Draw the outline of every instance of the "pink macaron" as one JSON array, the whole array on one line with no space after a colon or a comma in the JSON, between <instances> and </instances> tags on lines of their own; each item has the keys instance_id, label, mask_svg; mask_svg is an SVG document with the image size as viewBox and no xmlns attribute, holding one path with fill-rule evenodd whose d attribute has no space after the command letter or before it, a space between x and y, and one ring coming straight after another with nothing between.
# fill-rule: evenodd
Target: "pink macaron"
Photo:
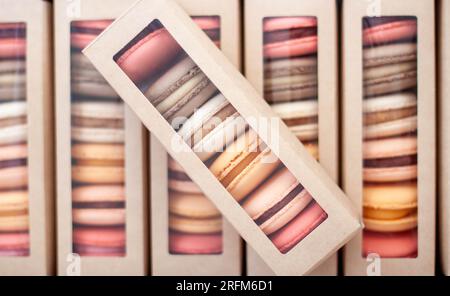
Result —
<instances>
[{"instance_id":1,"label":"pink macaron","mask_svg":"<svg viewBox=\"0 0 450 296\"><path fill-rule=\"evenodd\" d=\"M17 58L25 56L26 48L26 31L24 23L5 23L0 25L0 58Z\"/></svg>"},{"instance_id":2,"label":"pink macaron","mask_svg":"<svg viewBox=\"0 0 450 296\"><path fill-rule=\"evenodd\" d=\"M320 206L314 200L310 205L299 214L288 224L281 229L270 236L270 238L279 251L284 254L288 252L309 234L324 221L325 221L328 216Z\"/></svg>"},{"instance_id":3,"label":"pink macaron","mask_svg":"<svg viewBox=\"0 0 450 296\"><path fill-rule=\"evenodd\" d=\"M29 234L24 232L20 233L0 233L0 256L29 256Z\"/></svg>"},{"instance_id":4,"label":"pink macaron","mask_svg":"<svg viewBox=\"0 0 450 296\"><path fill-rule=\"evenodd\" d=\"M413 258L417 257L418 245L418 238L417 229L413 229L405 232L385 233L368 231L364 231L363 236L363 256L366 256L371 253L378 254L382 258Z\"/></svg>"},{"instance_id":5,"label":"pink macaron","mask_svg":"<svg viewBox=\"0 0 450 296\"><path fill-rule=\"evenodd\" d=\"M71 46L76 49L81 50L85 48L88 45L104 30L112 23L112 20L98 20L94 21L77 21L72 23L71 30Z\"/></svg>"},{"instance_id":6,"label":"pink macaron","mask_svg":"<svg viewBox=\"0 0 450 296\"><path fill-rule=\"evenodd\" d=\"M217 254L222 253L222 245L223 241L222 234L188 234L176 232L169 232L169 247L170 253L179 254Z\"/></svg>"},{"instance_id":7,"label":"pink macaron","mask_svg":"<svg viewBox=\"0 0 450 296\"><path fill-rule=\"evenodd\" d=\"M275 18L269 18L264 21L263 30L264 28L264 58L280 58L298 56L310 55L317 52L318 39L317 36L317 19L313 17L279 17Z\"/></svg>"},{"instance_id":8,"label":"pink macaron","mask_svg":"<svg viewBox=\"0 0 450 296\"><path fill-rule=\"evenodd\" d=\"M80 255L85 256L124 256L125 252L125 246L126 238L125 229L122 227L75 227L73 233L74 252L79 252Z\"/></svg>"},{"instance_id":9,"label":"pink macaron","mask_svg":"<svg viewBox=\"0 0 450 296\"><path fill-rule=\"evenodd\" d=\"M370 45L376 45L411 39L416 37L417 33L417 22L414 18L398 17L383 17L379 18L365 18L365 25L366 27L363 32L363 43L365 46Z\"/></svg>"}]
</instances>

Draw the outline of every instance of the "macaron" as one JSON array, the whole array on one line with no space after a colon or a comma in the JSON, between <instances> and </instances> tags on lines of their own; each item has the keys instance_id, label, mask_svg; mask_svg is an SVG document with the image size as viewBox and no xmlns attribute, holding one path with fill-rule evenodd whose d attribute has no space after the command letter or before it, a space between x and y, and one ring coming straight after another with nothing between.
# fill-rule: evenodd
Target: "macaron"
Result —
<instances>
[{"instance_id":1,"label":"macaron","mask_svg":"<svg viewBox=\"0 0 450 296\"><path fill-rule=\"evenodd\" d=\"M417 62L413 62L398 63L381 66L379 67L365 68L363 76L364 76L364 96L374 96L407 90L417 86Z\"/></svg>"},{"instance_id":2,"label":"macaron","mask_svg":"<svg viewBox=\"0 0 450 296\"><path fill-rule=\"evenodd\" d=\"M363 44L366 46L383 44L408 40L414 40L417 35L417 20L413 17L406 17L390 16L388 17L367 17L363 19L363 24L364 28L363 35Z\"/></svg>"},{"instance_id":3,"label":"macaron","mask_svg":"<svg viewBox=\"0 0 450 296\"><path fill-rule=\"evenodd\" d=\"M172 214L169 214L169 228L174 231L183 233L202 234L218 233L222 231L222 217L203 218L203 219L194 218L189 218Z\"/></svg>"},{"instance_id":4,"label":"macaron","mask_svg":"<svg viewBox=\"0 0 450 296\"><path fill-rule=\"evenodd\" d=\"M309 98L315 98L318 94L317 58L316 56L310 56L306 57L272 60L265 62L264 67L264 98L270 103L285 102L289 102L301 100Z\"/></svg>"},{"instance_id":5,"label":"macaron","mask_svg":"<svg viewBox=\"0 0 450 296\"><path fill-rule=\"evenodd\" d=\"M221 234L189 234L174 232L169 232L169 249L170 253L175 254L189 254L193 255L208 254L218 254L222 253L223 247L223 239Z\"/></svg>"},{"instance_id":6,"label":"macaron","mask_svg":"<svg viewBox=\"0 0 450 296\"><path fill-rule=\"evenodd\" d=\"M403 137L398 137L374 140L375 141L365 141L363 144L363 156L364 160L363 177L364 181L377 183L384 182L397 182L413 180L417 178L417 138L414 136L401 136Z\"/></svg>"},{"instance_id":7,"label":"macaron","mask_svg":"<svg viewBox=\"0 0 450 296\"><path fill-rule=\"evenodd\" d=\"M117 94L104 78L81 52L73 52L71 55L71 90L74 95L83 97L116 100L120 100Z\"/></svg>"},{"instance_id":8,"label":"macaron","mask_svg":"<svg viewBox=\"0 0 450 296\"><path fill-rule=\"evenodd\" d=\"M309 141L314 141L318 139L318 100L308 100L306 101L300 101L284 103L273 104L272 109L286 124L297 138L302 142Z\"/></svg>"},{"instance_id":9,"label":"macaron","mask_svg":"<svg viewBox=\"0 0 450 296\"><path fill-rule=\"evenodd\" d=\"M4 192L0 192L0 217L5 216L13 216L22 215L28 213L28 193L25 191L6 191Z\"/></svg>"},{"instance_id":10,"label":"macaron","mask_svg":"<svg viewBox=\"0 0 450 296\"><path fill-rule=\"evenodd\" d=\"M377 67L392 64L402 63L409 62L417 60L417 43L397 43L379 46L372 47L368 47L363 50L363 63L364 67Z\"/></svg>"},{"instance_id":11,"label":"macaron","mask_svg":"<svg viewBox=\"0 0 450 296\"><path fill-rule=\"evenodd\" d=\"M415 94L407 92L405 93L398 93L375 97L363 100L364 124L364 139L370 139L391 137L414 132L417 130L417 99Z\"/></svg>"},{"instance_id":12,"label":"macaron","mask_svg":"<svg viewBox=\"0 0 450 296\"><path fill-rule=\"evenodd\" d=\"M168 173L169 177L168 184L170 190L185 193L197 194L199 195L203 194L201 190L196 183L194 183L184 170L173 158L169 157L168 164L169 171Z\"/></svg>"},{"instance_id":13,"label":"macaron","mask_svg":"<svg viewBox=\"0 0 450 296\"><path fill-rule=\"evenodd\" d=\"M27 146L24 144L17 144L19 145L0 146L0 190L9 190L21 188L25 188L27 186L28 182L27 155L28 155Z\"/></svg>"},{"instance_id":14,"label":"macaron","mask_svg":"<svg viewBox=\"0 0 450 296\"><path fill-rule=\"evenodd\" d=\"M120 185L94 185L90 186L82 186L76 187L72 189L72 200L74 207L85 208L96 208L107 207L112 208L121 206L123 207L125 203L125 190L124 186Z\"/></svg>"},{"instance_id":15,"label":"macaron","mask_svg":"<svg viewBox=\"0 0 450 296\"><path fill-rule=\"evenodd\" d=\"M167 30L162 25L157 19L146 28L131 42L114 57L115 60L119 66L135 84L139 84L144 80L150 79L164 69L168 67L182 50L180 46Z\"/></svg>"},{"instance_id":16,"label":"macaron","mask_svg":"<svg viewBox=\"0 0 450 296\"><path fill-rule=\"evenodd\" d=\"M318 41L317 34L317 19L314 17L278 17L265 19L263 26L264 34L264 58L280 58L287 57L308 55L316 53Z\"/></svg>"},{"instance_id":17,"label":"macaron","mask_svg":"<svg viewBox=\"0 0 450 296\"><path fill-rule=\"evenodd\" d=\"M5 232L23 232L28 231L29 227L29 217L28 212L24 214L17 215L11 216L0 216L0 233Z\"/></svg>"},{"instance_id":18,"label":"macaron","mask_svg":"<svg viewBox=\"0 0 450 296\"><path fill-rule=\"evenodd\" d=\"M413 258L417 257L418 247L418 239L417 229L409 230L409 231L390 233L384 233L369 231L363 231L363 256L367 256L371 253L376 254L382 258Z\"/></svg>"},{"instance_id":19,"label":"macaron","mask_svg":"<svg viewBox=\"0 0 450 296\"><path fill-rule=\"evenodd\" d=\"M26 28L24 23L2 23L0 26L0 59L20 58L25 56L26 48Z\"/></svg>"},{"instance_id":20,"label":"macaron","mask_svg":"<svg viewBox=\"0 0 450 296\"><path fill-rule=\"evenodd\" d=\"M27 132L27 103L24 101L9 101L0 103L0 145L8 145L22 142L26 142Z\"/></svg>"},{"instance_id":21,"label":"macaron","mask_svg":"<svg viewBox=\"0 0 450 296\"><path fill-rule=\"evenodd\" d=\"M324 221L326 220L328 216L320 206L313 200L308 207L302 211L288 224L270 236L269 237L274 244L280 252L284 254L288 252L306 237Z\"/></svg>"},{"instance_id":22,"label":"macaron","mask_svg":"<svg viewBox=\"0 0 450 296\"><path fill-rule=\"evenodd\" d=\"M120 144L116 145L110 144L74 144L72 147L72 157L74 161L74 165L72 167L72 180L83 183L92 184L119 184L123 183L125 178L124 167L124 146Z\"/></svg>"},{"instance_id":23,"label":"macaron","mask_svg":"<svg viewBox=\"0 0 450 296\"><path fill-rule=\"evenodd\" d=\"M195 110L210 98L217 90L215 86L192 60L190 57L186 56L171 67L156 80L150 86L145 92L145 95L161 114L167 120L171 123L176 118L176 123L180 124L193 114Z\"/></svg>"},{"instance_id":24,"label":"macaron","mask_svg":"<svg viewBox=\"0 0 450 296\"><path fill-rule=\"evenodd\" d=\"M25 232L20 233L0 233L0 257L11 256L29 256L29 245L30 243L29 238L29 234Z\"/></svg>"},{"instance_id":25,"label":"macaron","mask_svg":"<svg viewBox=\"0 0 450 296\"><path fill-rule=\"evenodd\" d=\"M119 226L125 224L125 210L123 206L120 208L77 208L75 207L72 211L72 219L73 223L77 225L92 226Z\"/></svg>"},{"instance_id":26,"label":"macaron","mask_svg":"<svg viewBox=\"0 0 450 296\"><path fill-rule=\"evenodd\" d=\"M214 161L210 167L210 170L234 198L239 202L243 200L246 196L264 182L275 170L280 165L280 161L259 137L254 130L250 129L233 143L226 148Z\"/></svg>"},{"instance_id":27,"label":"macaron","mask_svg":"<svg viewBox=\"0 0 450 296\"><path fill-rule=\"evenodd\" d=\"M219 217L220 213L214 205L206 196L199 194L181 193L183 192L169 191L169 209L170 213L180 216L185 217L196 219L204 219L214 217Z\"/></svg>"},{"instance_id":28,"label":"macaron","mask_svg":"<svg viewBox=\"0 0 450 296\"><path fill-rule=\"evenodd\" d=\"M25 60L19 59L12 59L4 60L0 59L0 102L12 100L18 100L26 98L26 64Z\"/></svg>"},{"instance_id":29,"label":"macaron","mask_svg":"<svg viewBox=\"0 0 450 296\"><path fill-rule=\"evenodd\" d=\"M72 132L71 130L72 139L80 142L101 143L124 143L124 108L122 103L108 102L93 102L81 101L72 103L71 109L72 121Z\"/></svg>"},{"instance_id":30,"label":"macaron","mask_svg":"<svg viewBox=\"0 0 450 296\"><path fill-rule=\"evenodd\" d=\"M242 205L244 209L261 229L266 235L273 233L281 228L294 218L312 201L312 197L307 191L289 171L288 169L284 167L270 178L247 198Z\"/></svg>"},{"instance_id":31,"label":"macaron","mask_svg":"<svg viewBox=\"0 0 450 296\"><path fill-rule=\"evenodd\" d=\"M214 43L220 47L220 36L221 38L220 29L220 17L216 16L195 16L191 18L208 36Z\"/></svg>"},{"instance_id":32,"label":"macaron","mask_svg":"<svg viewBox=\"0 0 450 296\"><path fill-rule=\"evenodd\" d=\"M73 233L74 252L78 253L82 256L125 256L125 250L126 236L124 227L75 227Z\"/></svg>"},{"instance_id":33,"label":"macaron","mask_svg":"<svg viewBox=\"0 0 450 296\"><path fill-rule=\"evenodd\" d=\"M408 230L417 227L417 185L414 181L407 183L383 184L369 185L365 185L363 190L364 202L364 217L365 229L380 232L398 232Z\"/></svg>"},{"instance_id":34,"label":"macaron","mask_svg":"<svg viewBox=\"0 0 450 296\"><path fill-rule=\"evenodd\" d=\"M89 20L90 21L76 21L72 22L71 29L71 45L73 49L80 51L84 49L88 45L102 32L112 23L112 20L97 20L93 21Z\"/></svg>"},{"instance_id":35,"label":"macaron","mask_svg":"<svg viewBox=\"0 0 450 296\"><path fill-rule=\"evenodd\" d=\"M182 126L178 133L193 150L202 161L206 161L218 153L223 151L224 147L230 144L246 130L248 125L245 120L228 101L222 94L218 94L210 99L198 109L195 112Z\"/></svg>"}]
</instances>

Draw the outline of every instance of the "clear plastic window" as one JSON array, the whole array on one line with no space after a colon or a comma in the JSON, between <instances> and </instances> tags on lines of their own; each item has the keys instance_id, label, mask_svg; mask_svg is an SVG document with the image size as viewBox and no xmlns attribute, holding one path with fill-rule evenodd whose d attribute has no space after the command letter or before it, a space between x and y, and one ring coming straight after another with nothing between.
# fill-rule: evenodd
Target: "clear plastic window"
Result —
<instances>
[{"instance_id":1,"label":"clear plastic window","mask_svg":"<svg viewBox=\"0 0 450 296\"><path fill-rule=\"evenodd\" d=\"M418 255L417 211L417 84L417 18L408 16L391 16L387 17L364 17L363 22L363 87L364 91L363 106L363 198L365 230L363 236L363 256L373 253L383 258L414 258Z\"/></svg>"},{"instance_id":2,"label":"clear plastic window","mask_svg":"<svg viewBox=\"0 0 450 296\"><path fill-rule=\"evenodd\" d=\"M326 219L327 215L308 192L291 173L238 112L180 46L159 21L154 20L113 58L118 64L180 136L190 147L234 198L240 204L259 227L282 253L287 253Z\"/></svg>"},{"instance_id":3,"label":"clear plastic window","mask_svg":"<svg viewBox=\"0 0 450 296\"><path fill-rule=\"evenodd\" d=\"M318 50L317 17L299 16L297 17L266 17L263 21L263 47L264 69L264 97L274 110L317 160L319 156L318 151L318 62L317 58Z\"/></svg>"},{"instance_id":4,"label":"clear plastic window","mask_svg":"<svg viewBox=\"0 0 450 296\"><path fill-rule=\"evenodd\" d=\"M222 224L222 217L217 209L201 190L189 177L179 164L170 157L168 164L169 188L169 252L173 254L208 255L222 253L223 249ZM216 16L198 16L192 18L220 48L220 17Z\"/></svg>"},{"instance_id":5,"label":"clear plastic window","mask_svg":"<svg viewBox=\"0 0 450 296\"><path fill-rule=\"evenodd\" d=\"M85 56L81 52L88 44L110 24L110 20L74 21L71 25L71 110L72 170L72 192L73 252L83 256L125 256L126 252L125 217L125 145L124 106L122 101L111 87Z\"/></svg>"},{"instance_id":6,"label":"clear plastic window","mask_svg":"<svg viewBox=\"0 0 450 296\"><path fill-rule=\"evenodd\" d=\"M28 182L27 113L26 68L26 23L0 23L0 257L26 256L30 256Z\"/></svg>"}]
</instances>

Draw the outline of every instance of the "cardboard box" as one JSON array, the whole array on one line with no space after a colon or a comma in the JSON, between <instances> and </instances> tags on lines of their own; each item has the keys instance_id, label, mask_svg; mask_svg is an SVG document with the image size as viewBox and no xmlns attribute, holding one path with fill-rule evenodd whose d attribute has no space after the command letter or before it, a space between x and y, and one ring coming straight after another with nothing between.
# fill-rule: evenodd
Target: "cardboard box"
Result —
<instances>
[{"instance_id":1,"label":"cardboard box","mask_svg":"<svg viewBox=\"0 0 450 296\"><path fill-rule=\"evenodd\" d=\"M338 124L339 107L338 102L338 82L337 5L335 0L306 1L296 0L282 0L275 3L269 0L245 0L245 46L246 78L266 99L280 117L285 120L295 136L305 144L335 182L338 182L339 161ZM247 274L252 275L273 275L272 271L254 252L251 248L247 246ZM337 253L336 253L310 275L337 275ZM275 55L269 51L277 46L291 51ZM314 46L301 48L297 44L308 44L311 42ZM290 36L284 36L287 31ZM286 79L292 79L286 84Z\"/></svg>"},{"instance_id":2,"label":"cardboard box","mask_svg":"<svg viewBox=\"0 0 450 296\"><path fill-rule=\"evenodd\" d=\"M192 189L193 182L188 180L177 181L170 173L168 164L169 160L167 152L154 136L150 140L151 227L152 271L152 275L193 275L198 276L205 275L241 275L242 242L238 234L226 220L222 218L221 233L217 235L217 230L213 226L205 235L204 230L200 231L169 231L169 218L171 199L174 207L176 201L184 200L181 210L175 210L174 217L187 217L192 220L201 221L206 214L199 217L185 207L203 206L206 198L197 188ZM200 22L214 19L220 23L220 48L236 67L240 68L240 22L239 1L235 0L229 1L213 1L209 0L195 1L186 0L178 2L185 11ZM198 244L208 237L215 238L208 244L204 243L201 250L188 250L187 245L199 235ZM209 226L220 218L220 213L211 218L207 219L204 223ZM175 244L176 238L186 238L187 242ZM215 212L208 206L207 214ZM172 238L174 245L173 247L170 242ZM196 199L188 199L194 195ZM217 239L221 241L218 247Z\"/></svg>"},{"instance_id":3,"label":"cardboard box","mask_svg":"<svg viewBox=\"0 0 450 296\"><path fill-rule=\"evenodd\" d=\"M348 0L343 2L343 122L344 190L359 208L364 217L365 230L347 245L344 251L344 271L346 275L434 275L435 243L436 156L435 119L435 33L434 1L366 1Z\"/></svg>"},{"instance_id":4,"label":"cardboard box","mask_svg":"<svg viewBox=\"0 0 450 296\"><path fill-rule=\"evenodd\" d=\"M101 0L83 0L79 1L56 1L55 6L55 44L57 152L58 236L58 275L146 275L148 266L148 213L146 185L147 181L146 168L147 136L138 119L81 53L81 49L100 33L112 20L120 15L133 1L110 0L107 5Z\"/></svg>"},{"instance_id":5,"label":"cardboard box","mask_svg":"<svg viewBox=\"0 0 450 296\"><path fill-rule=\"evenodd\" d=\"M450 50L450 30L449 32L450 4L448 1L439 1L439 39L439 93L438 109L439 111L439 128L438 132L439 138L439 179L440 183L439 226L439 235L441 262L443 270L446 275L450 275L450 199L449 182L450 166L449 159L450 143L449 122L450 116L449 112L450 108L448 98L450 95L450 58L449 54Z\"/></svg>"},{"instance_id":6,"label":"cardboard box","mask_svg":"<svg viewBox=\"0 0 450 296\"><path fill-rule=\"evenodd\" d=\"M175 2L167 1L138 1L92 44L83 51L153 134L164 146L170 154L186 171L233 226L277 274L290 275L302 275L314 268L352 237L361 227L359 220L346 196L274 113L271 108L191 19ZM204 142L191 133L208 119L216 119L218 116L206 117L199 111L193 113L199 102L204 102L205 96L208 104L199 106L201 111L206 111L219 105L232 114L210 126L214 135L220 135L221 141ZM173 88L158 89L172 80L178 69L183 69L181 78L176 80ZM163 75L163 69L178 53L182 60ZM147 92L153 103L161 100L164 104L154 107L142 91ZM175 130L183 123L185 141ZM233 129L231 135L220 127L222 123ZM197 147L192 148L188 143L191 135ZM194 75L195 79L184 80L185 74ZM256 224L249 215L254 210L258 213L254 217ZM157 83L144 84L153 79L162 79ZM161 41L166 47L155 50ZM287 207L279 200L288 201L291 206ZM236 200L244 202L245 210ZM261 209L261 203L269 206ZM148 59L148 54L154 55L152 59ZM204 163L200 158L213 163ZM292 214L298 215L289 221ZM220 156L214 153L222 150Z\"/></svg>"},{"instance_id":7,"label":"cardboard box","mask_svg":"<svg viewBox=\"0 0 450 296\"><path fill-rule=\"evenodd\" d=\"M54 273L54 227L53 208L54 204L53 183L53 165L52 100L51 19L51 2L28 0L22 2L2 0L0 15L0 62L1 66L0 83L0 120L2 126L0 132L0 275L50 275ZM23 10L24 4L28 8Z\"/></svg>"}]
</instances>

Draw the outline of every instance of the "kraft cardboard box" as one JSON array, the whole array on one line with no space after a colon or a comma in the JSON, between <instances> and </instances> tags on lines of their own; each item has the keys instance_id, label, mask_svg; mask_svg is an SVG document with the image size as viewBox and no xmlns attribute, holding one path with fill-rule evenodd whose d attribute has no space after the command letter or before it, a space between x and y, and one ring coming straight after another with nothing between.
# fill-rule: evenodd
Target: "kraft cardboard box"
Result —
<instances>
[{"instance_id":1,"label":"kraft cardboard box","mask_svg":"<svg viewBox=\"0 0 450 296\"><path fill-rule=\"evenodd\" d=\"M246 78L265 98L275 111L286 123L295 136L307 147L310 152L321 164L334 181L338 182L339 161L338 124L339 107L338 102L338 48L337 37L338 29L336 0L311 1L285 0L275 2L268 0L244 0ZM272 271L255 253L251 248L247 246L247 274L252 275L273 275ZM337 253L314 271L309 275L337 275Z\"/></svg>"},{"instance_id":2,"label":"kraft cardboard box","mask_svg":"<svg viewBox=\"0 0 450 296\"><path fill-rule=\"evenodd\" d=\"M197 276L208 275L241 275L242 242L238 234L213 205L193 181L186 174L178 164L169 156L164 148L155 137L150 137L150 143L151 225L152 275L193 275ZM207 33L209 29L215 29L215 36L211 36L222 51L236 67L240 68L240 20L239 1L213 1L209 0L201 1L176 1ZM202 228L192 227L192 223L198 223ZM211 23L214 27L205 25Z\"/></svg>"},{"instance_id":3,"label":"kraft cardboard box","mask_svg":"<svg viewBox=\"0 0 450 296\"><path fill-rule=\"evenodd\" d=\"M435 262L436 152L435 126L436 122L435 32L434 1L360 1L348 0L343 2L343 46L342 53L343 73L343 164L344 190L357 206L364 219L365 229L344 248L344 274L349 275L433 275Z\"/></svg>"},{"instance_id":4,"label":"kraft cardboard box","mask_svg":"<svg viewBox=\"0 0 450 296\"><path fill-rule=\"evenodd\" d=\"M148 267L148 243L147 160L147 136L139 120L80 51L86 46L133 2L116 0L107 2L96 0L84 0L80 1L56 1L55 6L55 51L57 158L57 190L58 206L57 211L58 233L58 275L146 275Z\"/></svg>"},{"instance_id":5,"label":"kraft cardboard box","mask_svg":"<svg viewBox=\"0 0 450 296\"><path fill-rule=\"evenodd\" d=\"M209 38L174 1L138 1L87 48L83 51L147 127L240 234L278 275L301 275L311 271L353 236L362 226L349 200L264 100Z\"/></svg>"},{"instance_id":6,"label":"kraft cardboard box","mask_svg":"<svg viewBox=\"0 0 450 296\"><path fill-rule=\"evenodd\" d=\"M2 0L0 15L0 221L0 275L51 275L55 272L54 263L54 233L53 154L52 111L51 2L26 0L22 2Z\"/></svg>"},{"instance_id":7,"label":"kraft cardboard box","mask_svg":"<svg viewBox=\"0 0 450 296\"><path fill-rule=\"evenodd\" d=\"M449 30L450 4L448 1L438 1L439 21L439 38L438 42L439 46L439 77L438 81L439 85L439 99L438 103L439 117L439 128L438 132L439 138L439 179L440 183L439 224L440 260L443 270L446 275L450 275L450 213L449 209L450 205L449 178L449 160L450 142L448 125L450 116L449 112L450 108L448 101L450 94L450 58L449 54L450 46L450 34Z\"/></svg>"}]
</instances>

